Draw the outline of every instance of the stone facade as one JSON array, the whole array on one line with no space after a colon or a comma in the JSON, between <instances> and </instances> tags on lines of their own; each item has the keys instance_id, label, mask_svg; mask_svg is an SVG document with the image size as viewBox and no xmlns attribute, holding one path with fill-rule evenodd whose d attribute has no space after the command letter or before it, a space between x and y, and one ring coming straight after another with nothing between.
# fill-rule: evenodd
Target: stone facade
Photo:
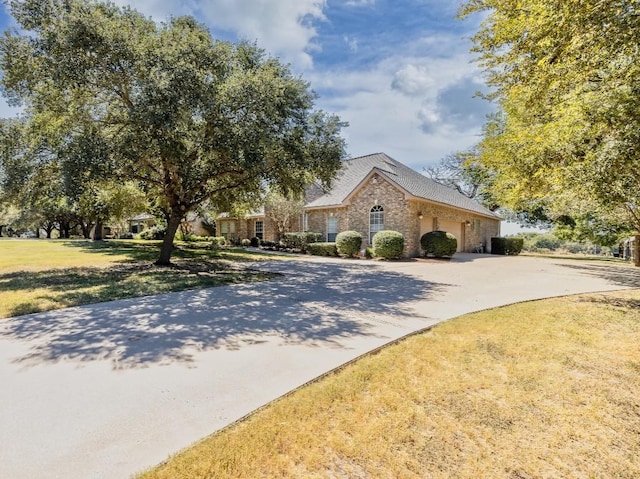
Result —
<instances>
[{"instance_id":1,"label":"stone facade","mask_svg":"<svg viewBox=\"0 0 640 479\"><path fill-rule=\"evenodd\" d=\"M337 232L355 230L362 234L363 246L370 246L370 214L373 207L381 207L383 215L383 229L399 231L405 238L405 257L417 257L421 254L420 239L423 234L439 229L455 234L458 241L458 251L471 252L490 252L490 237L499 236L500 223L497 218L491 218L465 210L416 198L406 193L381 175L374 173L365 180L349 197L341 206L306 209L305 217L292 219L287 231L305 231L322 233L322 241L328 241L328 224L335 222ZM275 241L279 239L276 224L268 215L261 217L254 216L244 219L219 219L219 225L223 222L234 223L232 235L230 226L226 228L229 239L238 240L255 236L255 221L263 221L263 240Z\"/></svg>"},{"instance_id":2,"label":"stone facade","mask_svg":"<svg viewBox=\"0 0 640 479\"><path fill-rule=\"evenodd\" d=\"M499 221L466 211L409 197L394 185L376 174L354 192L344 207L316 209L307 211L307 231L322 233L324 242L327 240L327 222L329 218L338 218L338 231L355 230L363 235L363 246L370 246L370 211L375 206L383 207L384 229L397 231L403 234L405 241L405 256L410 257L420 256L420 239L422 234L441 228L454 234L459 241L459 251L472 252L488 251L491 236L499 236Z\"/></svg>"},{"instance_id":3,"label":"stone facade","mask_svg":"<svg viewBox=\"0 0 640 479\"><path fill-rule=\"evenodd\" d=\"M327 229L329 218L337 218L337 232L346 231L350 229L347 214L347 208L328 208L324 209L312 210L307 212L307 226L306 230L310 232L321 233L322 235L322 241L327 241Z\"/></svg>"}]
</instances>

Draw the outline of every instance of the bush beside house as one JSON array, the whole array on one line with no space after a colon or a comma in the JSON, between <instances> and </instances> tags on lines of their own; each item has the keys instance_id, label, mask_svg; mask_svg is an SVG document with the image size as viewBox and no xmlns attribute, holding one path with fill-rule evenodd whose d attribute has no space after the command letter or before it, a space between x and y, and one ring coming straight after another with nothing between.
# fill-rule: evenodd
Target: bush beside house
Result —
<instances>
[{"instance_id":1,"label":"bush beside house","mask_svg":"<svg viewBox=\"0 0 640 479\"><path fill-rule=\"evenodd\" d=\"M307 245L307 252L312 255L321 256L338 256L338 251L335 243L331 242L319 242L315 243L311 243Z\"/></svg>"},{"instance_id":2,"label":"bush beside house","mask_svg":"<svg viewBox=\"0 0 640 479\"><path fill-rule=\"evenodd\" d=\"M399 258L403 255L404 245L404 236L398 231L385 230L379 232L374 235L372 243L374 256L385 259L395 259Z\"/></svg>"},{"instance_id":3,"label":"bush beside house","mask_svg":"<svg viewBox=\"0 0 640 479\"><path fill-rule=\"evenodd\" d=\"M357 254L360 250L362 245L363 237L359 232L355 231L345 231L338 234L336 238L336 243L335 243L338 253L345 256L352 257Z\"/></svg>"},{"instance_id":4,"label":"bush beside house","mask_svg":"<svg viewBox=\"0 0 640 479\"><path fill-rule=\"evenodd\" d=\"M284 248L298 250L302 252L306 252L309 244L318 242L322 237L322 233L302 232L297 232L293 233L284 233L281 242Z\"/></svg>"},{"instance_id":5,"label":"bush beside house","mask_svg":"<svg viewBox=\"0 0 640 479\"><path fill-rule=\"evenodd\" d=\"M157 225L146 229L139 235L140 239L147 240L161 240L165 237L166 233L166 226L162 225Z\"/></svg>"},{"instance_id":6,"label":"bush beside house","mask_svg":"<svg viewBox=\"0 0 640 479\"><path fill-rule=\"evenodd\" d=\"M443 231L433 231L422 235L420 242L424 256L433 256L437 258L453 256L457 250L457 239L453 234Z\"/></svg>"},{"instance_id":7,"label":"bush beside house","mask_svg":"<svg viewBox=\"0 0 640 479\"><path fill-rule=\"evenodd\" d=\"M491 237L491 253L498 255L518 255L522 250L524 242L523 238L517 238Z\"/></svg>"}]
</instances>

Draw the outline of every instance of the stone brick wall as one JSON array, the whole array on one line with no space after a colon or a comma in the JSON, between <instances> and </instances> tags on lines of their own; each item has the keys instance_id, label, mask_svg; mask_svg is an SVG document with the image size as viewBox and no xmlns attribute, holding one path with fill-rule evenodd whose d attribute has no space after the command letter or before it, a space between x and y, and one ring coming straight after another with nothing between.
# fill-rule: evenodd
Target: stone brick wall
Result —
<instances>
[{"instance_id":1,"label":"stone brick wall","mask_svg":"<svg viewBox=\"0 0 640 479\"><path fill-rule=\"evenodd\" d=\"M367 182L355 195L352 199L348 209L348 229L360 232L364 237L363 245L369 245L369 223L371 209L377 205L382 206L384 213L384 230L396 230L405 236L405 255L411 255L416 248L416 244L419 228L419 220L417 215L407 214L410 209L409 202L405 199L405 195L393 185L381 177L376 175Z\"/></svg>"},{"instance_id":2,"label":"stone brick wall","mask_svg":"<svg viewBox=\"0 0 640 479\"><path fill-rule=\"evenodd\" d=\"M308 211L307 231L322 233L323 237L322 241L326 241L327 237L327 222L330 217L334 217L338 219L338 232L350 230L347 215L347 208L332 208L330 209L325 209Z\"/></svg>"},{"instance_id":3,"label":"stone brick wall","mask_svg":"<svg viewBox=\"0 0 640 479\"><path fill-rule=\"evenodd\" d=\"M499 221L453 208L424 201L408 200L403 192L380 176L376 176L368 181L351 199L347 207L315 210L308 211L308 231L320 232L326 241L327 218L338 217L338 232L352 230L360 232L363 237L363 246L369 245L369 230L370 210L377 205L382 206L384 213L384 230L396 230L405 236L405 256L410 257L420 256L420 238L422 234L439 228L439 223L446 221L457 223L460 230L454 234L461 237L461 251L472 252L481 245L487 253L490 246L490 237L499 235Z\"/></svg>"},{"instance_id":4,"label":"stone brick wall","mask_svg":"<svg viewBox=\"0 0 640 479\"><path fill-rule=\"evenodd\" d=\"M489 252L490 246L490 238L499 235L500 222L489 218L453 208L424 201L413 201L412 204L413 213L417 215L420 214L425 218L429 218L429 224L433 223L432 230L440 228L438 219L453 221L464 224L463 242L464 242L462 250L466 252L474 252L478 247L482 246L485 252ZM431 230L424 227L424 218L423 220L423 229L422 234Z\"/></svg>"}]
</instances>

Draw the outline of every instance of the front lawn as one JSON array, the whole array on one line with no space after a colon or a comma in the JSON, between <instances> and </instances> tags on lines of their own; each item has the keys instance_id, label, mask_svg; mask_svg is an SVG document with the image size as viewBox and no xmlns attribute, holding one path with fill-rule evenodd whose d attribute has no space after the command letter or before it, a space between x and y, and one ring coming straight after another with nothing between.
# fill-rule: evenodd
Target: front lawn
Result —
<instances>
[{"instance_id":1,"label":"front lawn","mask_svg":"<svg viewBox=\"0 0 640 479\"><path fill-rule=\"evenodd\" d=\"M536 478L547 477L596 478L640 478L640 290L530 302L460 317L364 358L264 408L247 419L204 440L140 477L147 479L285 477L324 478Z\"/></svg>"},{"instance_id":2,"label":"front lawn","mask_svg":"<svg viewBox=\"0 0 640 479\"><path fill-rule=\"evenodd\" d=\"M167 292L208 287L240 282L262 281L270 278L274 275L244 268L242 262L265 259L266 256L247 252L241 249L208 249L206 244L178 243L173 257L174 267L160 267L152 265L159 253L160 242L113 241L95 242L80 240L25 240L1 239L0 244L0 318L79 305Z\"/></svg>"}]
</instances>

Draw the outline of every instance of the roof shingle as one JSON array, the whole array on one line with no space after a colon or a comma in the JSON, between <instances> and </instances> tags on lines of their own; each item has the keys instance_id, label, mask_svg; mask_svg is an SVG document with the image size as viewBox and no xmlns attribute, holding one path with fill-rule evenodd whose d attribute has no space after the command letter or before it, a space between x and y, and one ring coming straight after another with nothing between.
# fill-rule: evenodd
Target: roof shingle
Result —
<instances>
[{"instance_id":1,"label":"roof shingle","mask_svg":"<svg viewBox=\"0 0 640 479\"><path fill-rule=\"evenodd\" d=\"M414 197L451 206L500 220L500 217L480 204L476 200L466 197L454 189L440 184L432 180L383 153L376 153L370 155L344 160L342 168L335 179L331 190L322 196L308 203L305 207L309 209L342 205L348 197L373 169L376 169L379 173Z\"/></svg>"}]
</instances>

